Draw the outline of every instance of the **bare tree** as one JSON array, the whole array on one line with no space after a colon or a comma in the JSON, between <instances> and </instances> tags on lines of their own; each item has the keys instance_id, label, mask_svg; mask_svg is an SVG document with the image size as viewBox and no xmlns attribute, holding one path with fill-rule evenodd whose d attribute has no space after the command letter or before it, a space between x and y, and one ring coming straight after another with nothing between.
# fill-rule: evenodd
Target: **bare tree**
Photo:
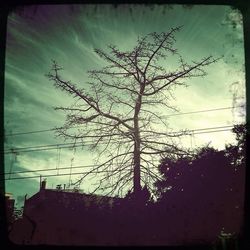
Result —
<instances>
[{"instance_id":1,"label":"bare tree","mask_svg":"<svg viewBox=\"0 0 250 250\"><path fill-rule=\"evenodd\" d=\"M175 87L185 85L185 80L196 77L204 77L206 73L203 68L217 61L211 56L206 57L197 62L187 63L174 47L175 39L174 35L182 27L176 27L167 32L158 33L153 32L137 40L137 45L130 51L123 52L113 45L109 45L107 52L97 49L95 51L99 57L103 59L104 65L102 69L88 71L90 82L86 83L83 89L70 81L64 80L61 74L62 69L54 60L51 71L48 75L56 87L64 91L76 99L75 103L68 107L58 107L57 109L65 111L67 115L65 125L57 130L62 137L84 142L86 138L91 139L92 143L89 149L97 151L99 164L81 177L76 183L80 183L87 175L99 173L103 175L96 190L103 187L111 192L118 192L128 184L131 183L135 194L141 191L141 181L147 186L149 181L156 180L158 176L154 169L158 167L155 160L164 155L164 157L187 153L177 145L175 139L186 131L181 131L177 133L169 132L169 127L164 116L158 110L163 109L175 109L170 103L173 97L173 91ZM178 59L174 62L169 60L169 55ZM169 67L163 66L167 62ZM75 125L82 125L76 129ZM111 182L112 177L115 181Z\"/></svg>"}]
</instances>

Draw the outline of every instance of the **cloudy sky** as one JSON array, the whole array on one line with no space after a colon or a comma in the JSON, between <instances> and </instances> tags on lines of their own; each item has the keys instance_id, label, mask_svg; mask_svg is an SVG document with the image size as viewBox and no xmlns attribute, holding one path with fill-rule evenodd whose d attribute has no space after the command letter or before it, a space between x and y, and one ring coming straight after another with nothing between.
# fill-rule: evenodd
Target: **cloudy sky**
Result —
<instances>
[{"instance_id":1,"label":"cloudy sky","mask_svg":"<svg viewBox=\"0 0 250 250\"><path fill-rule=\"evenodd\" d=\"M242 21L239 13L226 6L194 6L190 8L181 6L153 5L149 6L139 5L124 5L116 7L109 5L73 5L41 6L23 7L9 14L8 20L6 45L6 53L4 115L5 133L5 172L22 171L74 166L89 165L93 164L94 155L83 147L75 151L68 148L52 147L54 149L30 151L31 148L15 154L11 150L17 148L35 147L42 145L54 145L66 143L62 138L56 138L53 128L62 126L65 118L63 113L53 108L57 106L64 106L72 103L72 99L53 86L46 76L51 66L51 60L55 60L64 67L67 78L79 86L83 86L88 79L87 70L102 68L103 62L94 52L95 48L106 50L106 45L113 44L122 50L127 50L135 47L137 38L144 36L151 32L158 32L167 31L171 28L183 25L181 31L176 34L176 46L186 61L199 60L207 56L223 57L220 61L206 68L208 75L202 79L196 78L187 82L188 87L176 89L173 105L178 108L181 114L169 117L168 122L174 131L181 129L193 129L197 132L210 132L206 130L195 130L222 126L222 130L229 128L223 126L230 126L244 121L244 109L236 107L245 103L244 49ZM183 138L183 143L191 148L207 143L216 148L223 149L226 143L233 143L235 137L229 130L211 133L202 133ZM26 194L32 194L39 189L39 177L28 179L19 179L6 181L6 191L13 193L15 197ZM47 179L49 187L70 182L69 176L51 177ZM32 176L51 174L57 174L57 171L46 172L24 173L20 175L14 174L6 174L6 178L22 176ZM81 188L86 192L91 190L93 179L85 181ZM80 172L87 170L78 168L71 172ZM60 170L60 173L68 173L70 169ZM198 113L184 114L196 111L207 111ZM71 180L75 180L78 175L73 175ZM29 133L35 131L42 132Z\"/></svg>"}]
</instances>

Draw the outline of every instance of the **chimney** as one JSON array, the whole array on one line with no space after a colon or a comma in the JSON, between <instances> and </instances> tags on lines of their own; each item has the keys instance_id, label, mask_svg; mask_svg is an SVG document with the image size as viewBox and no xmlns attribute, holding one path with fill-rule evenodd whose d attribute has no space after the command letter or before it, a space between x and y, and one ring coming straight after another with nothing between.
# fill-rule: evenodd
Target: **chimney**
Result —
<instances>
[{"instance_id":1,"label":"chimney","mask_svg":"<svg viewBox=\"0 0 250 250\"><path fill-rule=\"evenodd\" d=\"M6 213L7 217L6 217L8 225L12 223L14 221L13 217L14 219L14 210L15 200L13 198L11 193L6 193L5 196L5 201Z\"/></svg>"},{"instance_id":2,"label":"chimney","mask_svg":"<svg viewBox=\"0 0 250 250\"><path fill-rule=\"evenodd\" d=\"M40 190L45 190L46 188L46 179L45 179L41 182L41 186Z\"/></svg>"}]
</instances>

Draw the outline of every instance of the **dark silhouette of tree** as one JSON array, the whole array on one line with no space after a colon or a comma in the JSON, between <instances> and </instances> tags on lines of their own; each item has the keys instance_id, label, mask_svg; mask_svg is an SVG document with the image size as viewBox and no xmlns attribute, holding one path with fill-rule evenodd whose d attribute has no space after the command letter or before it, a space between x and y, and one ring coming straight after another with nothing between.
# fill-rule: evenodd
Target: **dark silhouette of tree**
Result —
<instances>
[{"instance_id":1,"label":"dark silhouette of tree","mask_svg":"<svg viewBox=\"0 0 250 250\"><path fill-rule=\"evenodd\" d=\"M141 190L139 194L135 194L134 192L129 191L125 197L125 201L126 200L130 203L134 203L136 200L137 204L135 204L139 206L143 205L143 206L147 204L150 200L151 196L149 191L145 185Z\"/></svg>"},{"instance_id":2,"label":"dark silhouette of tree","mask_svg":"<svg viewBox=\"0 0 250 250\"><path fill-rule=\"evenodd\" d=\"M236 135L237 145L234 145L230 144L226 146L227 154L231 161L231 164L235 166L245 166L246 162L246 144L247 132L247 128L245 124L242 124L234 126L233 131Z\"/></svg>"},{"instance_id":3,"label":"dark silhouette of tree","mask_svg":"<svg viewBox=\"0 0 250 250\"><path fill-rule=\"evenodd\" d=\"M70 139L84 143L84 139L90 139L93 143L89 150L96 150L98 154L98 165L80 178L75 184L80 184L85 177L94 173L100 173L99 184L94 192L98 189L111 193L118 193L126 186L130 185L135 193L140 193L142 183L150 188L150 184L159 178L156 172L157 166L154 161L160 156L182 155L186 153L175 141L176 137L183 135L184 130L174 134L169 132L169 127L166 120L158 110L163 109L176 110L171 103L175 87L186 85L185 80L206 75L204 68L218 60L210 56L204 58L199 61L186 62L174 46L175 42L175 34L182 27L176 27L167 32L151 33L137 40L137 45L129 51L121 51L115 46L109 44L107 52L96 48L95 53L103 60L104 67L99 70L89 70L89 82L84 82L84 88L63 78L62 68L54 61L48 77L54 83L55 87L67 93L75 99L75 103L70 106L56 108L66 112L66 121L63 127L58 129L58 134L66 139ZM170 61L171 54L174 59ZM163 65L166 61L168 66ZM112 184L111 178L115 180ZM81 124L81 127L74 127Z\"/></svg>"},{"instance_id":4,"label":"dark silhouette of tree","mask_svg":"<svg viewBox=\"0 0 250 250\"><path fill-rule=\"evenodd\" d=\"M189 237L193 238L198 236L207 238L211 240L214 239L223 231L238 235L241 233L243 221L244 190L245 182L245 151L245 147L246 129L245 125L238 125L233 128L233 132L236 133L237 144L227 146L225 150L219 150L209 147L205 147L198 149L196 154L192 157L180 157L177 159L164 159L159 168L165 179L156 183L160 198L157 204L161 210L168 209L168 213L171 214L178 212L179 216L175 217L175 221L171 221L171 215L168 223L175 225L181 224L179 230L181 230L182 226L188 226ZM186 225L182 225L181 221L186 221ZM167 218L168 214L162 217Z\"/></svg>"}]
</instances>

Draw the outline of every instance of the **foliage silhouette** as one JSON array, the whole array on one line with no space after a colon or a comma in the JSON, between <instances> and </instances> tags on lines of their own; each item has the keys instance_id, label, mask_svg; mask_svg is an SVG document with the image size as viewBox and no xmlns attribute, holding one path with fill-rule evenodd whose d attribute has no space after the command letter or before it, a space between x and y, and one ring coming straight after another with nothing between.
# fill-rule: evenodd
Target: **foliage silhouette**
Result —
<instances>
[{"instance_id":1,"label":"foliage silhouette","mask_svg":"<svg viewBox=\"0 0 250 250\"><path fill-rule=\"evenodd\" d=\"M165 207L171 210L178 211L179 215L174 217L175 221L169 222L171 224L177 223L176 219L182 221L186 221L189 226L190 238L200 234L201 238L206 236L212 240L217 235L219 235L222 229L227 232L240 234L242 229L243 219L244 194L245 178L245 151L246 125L238 125L234 127L233 132L236 133L237 145L228 145L225 150L219 150L209 147L200 148L194 157L181 157L174 160L164 159L159 168L165 179L156 183L160 197L158 204L159 207Z\"/></svg>"}]
</instances>

